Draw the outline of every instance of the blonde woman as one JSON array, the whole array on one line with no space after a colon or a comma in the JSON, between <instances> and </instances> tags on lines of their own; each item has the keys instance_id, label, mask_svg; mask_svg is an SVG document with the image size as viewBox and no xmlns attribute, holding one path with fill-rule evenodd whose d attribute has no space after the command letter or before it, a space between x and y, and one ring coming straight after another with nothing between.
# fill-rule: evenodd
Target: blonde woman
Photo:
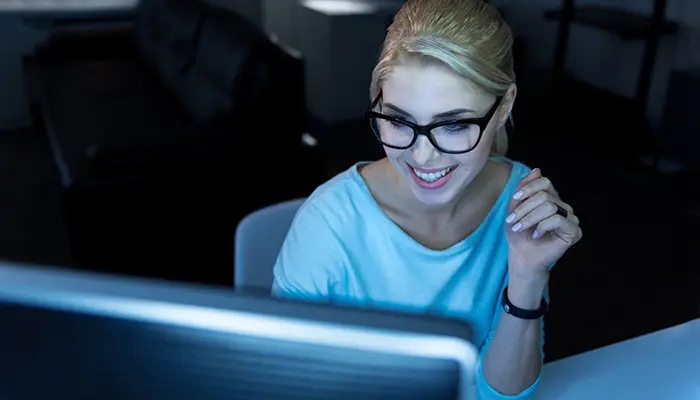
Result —
<instances>
[{"instance_id":1,"label":"blonde woman","mask_svg":"<svg viewBox=\"0 0 700 400\"><path fill-rule=\"evenodd\" d=\"M551 267L582 235L578 219L541 171L503 157L508 146L504 128L517 96L512 55L512 33L494 8L478 0L407 0L390 27L371 81L368 123L387 154L385 159L370 163L361 162L319 187L299 210L276 263L273 296L442 314L472 321L481 353L476 379L481 398L528 398L535 392L542 366L542 317L546 308L546 290Z\"/></svg>"}]
</instances>

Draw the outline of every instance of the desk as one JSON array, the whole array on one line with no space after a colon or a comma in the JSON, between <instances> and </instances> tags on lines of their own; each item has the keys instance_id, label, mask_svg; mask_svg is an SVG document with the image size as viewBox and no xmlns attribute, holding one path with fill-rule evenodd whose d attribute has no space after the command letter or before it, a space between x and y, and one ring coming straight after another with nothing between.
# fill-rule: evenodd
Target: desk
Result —
<instances>
[{"instance_id":1,"label":"desk","mask_svg":"<svg viewBox=\"0 0 700 400\"><path fill-rule=\"evenodd\" d=\"M616 399L657 400L669 399L678 400L700 400L700 318L680 325L554 362L545 365L538 398L564 400Z\"/></svg>"}]
</instances>

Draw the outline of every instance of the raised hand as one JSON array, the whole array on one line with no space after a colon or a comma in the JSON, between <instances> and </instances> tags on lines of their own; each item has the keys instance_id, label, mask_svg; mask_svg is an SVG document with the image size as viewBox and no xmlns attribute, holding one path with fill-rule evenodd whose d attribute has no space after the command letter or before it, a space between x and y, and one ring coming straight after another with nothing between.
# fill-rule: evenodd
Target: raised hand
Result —
<instances>
[{"instance_id":1,"label":"raised hand","mask_svg":"<svg viewBox=\"0 0 700 400\"><path fill-rule=\"evenodd\" d=\"M509 247L509 273L511 278L540 279L546 279L549 275L549 269L569 248L581 239L582 231L579 226L579 220L575 215L571 207L560 199L550 180L542 175L540 169L536 169L521 179L509 204L506 228Z\"/></svg>"}]
</instances>

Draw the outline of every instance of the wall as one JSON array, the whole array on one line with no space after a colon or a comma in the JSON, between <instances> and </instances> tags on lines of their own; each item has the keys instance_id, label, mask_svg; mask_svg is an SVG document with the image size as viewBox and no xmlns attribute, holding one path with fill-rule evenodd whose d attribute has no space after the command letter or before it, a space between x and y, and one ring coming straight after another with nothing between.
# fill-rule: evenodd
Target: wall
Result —
<instances>
[{"instance_id":1,"label":"wall","mask_svg":"<svg viewBox=\"0 0 700 400\"><path fill-rule=\"evenodd\" d=\"M683 25L681 33L679 37L679 45L676 60L676 66L680 68L700 68L700 2L696 0L671 0L673 6L671 11L673 12L672 17L677 18Z\"/></svg>"},{"instance_id":2,"label":"wall","mask_svg":"<svg viewBox=\"0 0 700 400\"><path fill-rule=\"evenodd\" d=\"M22 55L29 53L36 44L47 36L46 32L37 30L24 23L27 10L49 12L59 10L64 14L79 11L91 10L102 12L127 9L134 7L138 0L73 0L69 3L64 0L22 1L7 2L0 0L0 87L3 91L0 95L0 130L7 130L30 126L31 124L25 95L21 64Z\"/></svg>"},{"instance_id":3,"label":"wall","mask_svg":"<svg viewBox=\"0 0 700 400\"><path fill-rule=\"evenodd\" d=\"M22 76L21 59L22 55L29 52L37 42L43 38L45 34L24 25L22 17L10 15L0 15L0 87L2 91L0 95L0 130L7 130L30 126L31 124L25 96Z\"/></svg>"},{"instance_id":4,"label":"wall","mask_svg":"<svg viewBox=\"0 0 700 400\"><path fill-rule=\"evenodd\" d=\"M376 64L385 34L387 23L399 8L400 2L393 0L386 0L372 5L357 1L332 3L326 2L308 2L298 8L295 16L297 27L294 39L298 49L304 57L306 72L307 104L309 111L315 118L324 123L339 123L361 120L369 102L368 93L372 70Z\"/></svg>"},{"instance_id":5,"label":"wall","mask_svg":"<svg viewBox=\"0 0 700 400\"><path fill-rule=\"evenodd\" d=\"M597 85L611 88L619 93L632 96L641 62L643 47L641 42L631 43L622 41L608 34L584 27L576 27L572 30L569 55L567 66L573 75ZM0 85L4 93L0 96L0 130L26 126L30 125L21 75L21 55L29 51L45 34L24 25L20 16L9 14L0 15ZM650 100L649 111L653 123L659 119L665 98L670 71L675 68L683 68L700 65L700 0L669 0L668 17L683 24L679 36L664 38L658 57ZM543 22L543 10L559 7L561 0L492 0L495 5L504 8L507 18L516 32L524 38L528 49L526 68L537 68L551 65L557 24ZM298 48L297 31L293 26L295 3L299 0L207 0L213 3L228 7L278 35L283 42ZM654 0L578 0L577 4L613 4L626 9L648 13Z\"/></svg>"},{"instance_id":6,"label":"wall","mask_svg":"<svg viewBox=\"0 0 700 400\"><path fill-rule=\"evenodd\" d=\"M264 6L263 26L266 31L277 35L280 41L295 49L299 49L297 28L295 30L295 23L299 10L299 0L264 0Z\"/></svg>"},{"instance_id":7,"label":"wall","mask_svg":"<svg viewBox=\"0 0 700 400\"><path fill-rule=\"evenodd\" d=\"M3 91L0 95L0 130L8 130L30 126L31 122L27 106L22 77L21 60L22 55L30 52L34 45L47 36L46 32L39 31L28 26L23 23L24 16L21 9L12 10L12 12L5 12L5 8L0 7L0 51L0 87ZM261 0L206 0L215 4L230 8L262 27L263 19L263 8ZM111 7L120 8L123 2L124 8L132 7L137 0L112 0L99 2L95 0L85 0L85 5L75 1L71 3L76 8L94 8L104 3ZM39 4L48 9L52 4L44 1ZM288 0L278 0L283 3Z\"/></svg>"},{"instance_id":8,"label":"wall","mask_svg":"<svg viewBox=\"0 0 700 400\"><path fill-rule=\"evenodd\" d=\"M571 31L568 50L567 68L571 74L577 78L601 87L605 87L625 96L634 96L643 55L643 41L625 42L610 34L587 27L575 26ZM668 0L667 17L682 24L682 29L679 35L664 37L657 56L648 109L650 121L655 127L660 119L664 104L671 70L700 64L700 30L700 0ZM561 0L493 0L493 4L505 10L506 17L516 33L522 36L528 49L527 63L526 68L533 69L551 66L557 30L556 23L543 21L543 11L560 7ZM654 0L577 0L576 5L597 4L611 5L627 10L650 15Z\"/></svg>"},{"instance_id":9,"label":"wall","mask_svg":"<svg viewBox=\"0 0 700 400\"><path fill-rule=\"evenodd\" d=\"M237 13L251 21L257 25L262 27L264 16L264 4L263 0L204 0L214 5L229 9ZM293 1L291 0L276 0L282 2Z\"/></svg>"}]
</instances>

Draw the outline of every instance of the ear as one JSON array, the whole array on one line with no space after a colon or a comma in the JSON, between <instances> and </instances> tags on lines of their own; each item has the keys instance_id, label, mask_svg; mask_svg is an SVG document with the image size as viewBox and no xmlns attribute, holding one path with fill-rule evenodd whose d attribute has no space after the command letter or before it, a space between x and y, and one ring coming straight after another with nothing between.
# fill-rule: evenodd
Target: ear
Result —
<instances>
[{"instance_id":1,"label":"ear","mask_svg":"<svg viewBox=\"0 0 700 400\"><path fill-rule=\"evenodd\" d=\"M505 124L511 114L513 108L517 93L517 88L516 84L511 84L504 97L500 108L499 119L499 125Z\"/></svg>"}]
</instances>

